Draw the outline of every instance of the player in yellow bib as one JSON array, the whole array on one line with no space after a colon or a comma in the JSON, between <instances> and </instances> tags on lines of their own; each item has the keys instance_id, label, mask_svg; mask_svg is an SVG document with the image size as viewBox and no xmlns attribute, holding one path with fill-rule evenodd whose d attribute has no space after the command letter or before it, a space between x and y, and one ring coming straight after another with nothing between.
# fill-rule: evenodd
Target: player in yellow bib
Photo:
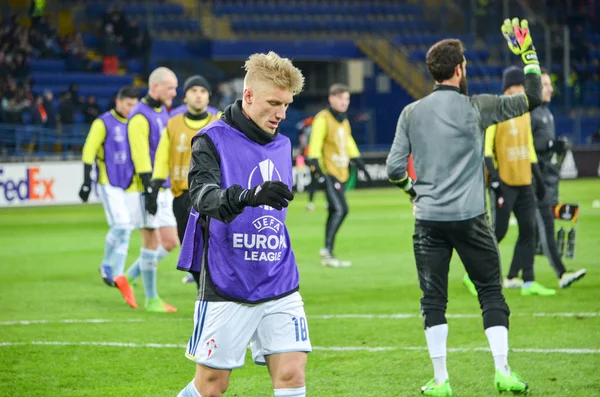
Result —
<instances>
[{"instance_id":1,"label":"player in yellow bib","mask_svg":"<svg viewBox=\"0 0 600 397\"><path fill-rule=\"evenodd\" d=\"M350 101L349 88L342 84L335 84L330 87L328 98L330 106L316 115L313 121L308 154L310 166L314 176L318 178L322 176L325 178L325 188L328 205L328 213L325 236L325 246L320 252L323 265L333 267L347 267L352 264L348 261L341 261L334 256L334 244L337 233L348 212L348 206L345 196L344 186L349 178L349 165L351 161L363 172L369 182L371 179L365 168L355 141L352 136L351 127L346 114Z\"/></svg>"},{"instance_id":2,"label":"player in yellow bib","mask_svg":"<svg viewBox=\"0 0 600 397\"><path fill-rule=\"evenodd\" d=\"M504 282L504 288L521 288L521 295L551 296L556 294L556 290L547 288L535 281L534 272L535 241L536 235L536 200L544 200L545 190L533 142L530 113L489 126L486 131L484 159L489 176L489 187L492 217L492 223L497 241L501 243L507 232L511 213L514 213L518 223L519 235L514 250L513 258L508 275ZM523 93L525 76L522 68L513 66L506 69L503 74L503 83L504 95L511 95ZM465 279L465 283L470 286L469 280ZM522 272L522 280L517 276ZM474 286L470 290L474 292Z\"/></svg>"}]
</instances>

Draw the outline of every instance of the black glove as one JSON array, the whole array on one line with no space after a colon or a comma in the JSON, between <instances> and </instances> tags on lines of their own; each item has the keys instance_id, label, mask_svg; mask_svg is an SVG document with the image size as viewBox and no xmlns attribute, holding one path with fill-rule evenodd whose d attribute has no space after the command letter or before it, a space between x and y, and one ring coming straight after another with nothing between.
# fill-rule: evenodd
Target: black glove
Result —
<instances>
[{"instance_id":1,"label":"black glove","mask_svg":"<svg viewBox=\"0 0 600 397\"><path fill-rule=\"evenodd\" d=\"M485 166L489 173L489 177L488 186L495 192L497 202L495 204L501 206L503 202L503 198L502 185L497 169L495 167L492 157L484 157Z\"/></svg>"},{"instance_id":2,"label":"black glove","mask_svg":"<svg viewBox=\"0 0 600 397\"><path fill-rule=\"evenodd\" d=\"M356 158L351 159L351 161L357 168L359 170L363 171L367 184L370 185L372 184L372 179L366 168L365 164L362 158L358 157Z\"/></svg>"},{"instance_id":3,"label":"black glove","mask_svg":"<svg viewBox=\"0 0 600 397\"><path fill-rule=\"evenodd\" d=\"M91 192L91 186L84 183L81 187L79 192L79 196L84 203L88 201L89 196Z\"/></svg>"},{"instance_id":4,"label":"black glove","mask_svg":"<svg viewBox=\"0 0 600 397\"><path fill-rule=\"evenodd\" d=\"M532 166L533 181L535 185L536 195L539 202L543 202L546 195L546 191L541 172L540 168L538 163L532 163L531 168Z\"/></svg>"},{"instance_id":5,"label":"black glove","mask_svg":"<svg viewBox=\"0 0 600 397\"><path fill-rule=\"evenodd\" d=\"M151 180L151 173L142 173L140 175L144 188L143 195L146 212L152 215L156 215L158 210L157 199L158 193L162 184L163 180Z\"/></svg>"},{"instance_id":6,"label":"black glove","mask_svg":"<svg viewBox=\"0 0 600 397\"><path fill-rule=\"evenodd\" d=\"M287 185L279 181L267 181L260 185L258 185L251 189L246 189L241 196L241 200L242 204L252 207L257 207L261 205L266 205L279 210L285 207L288 207L288 201L293 200L293 195Z\"/></svg>"},{"instance_id":7,"label":"black glove","mask_svg":"<svg viewBox=\"0 0 600 397\"><path fill-rule=\"evenodd\" d=\"M544 183L538 183L536 189L536 196L539 202L543 202L545 198L546 194L546 189Z\"/></svg>"},{"instance_id":8,"label":"black glove","mask_svg":"<svg viewBox=\"0 0 600 397\"><path fill-rule=\"evenodd\" d=\"M81 187L79 192L79 196L84 203L88 201L90 193L91 193L91 183L92 185L91 177L92 165L90 164L85 164L84 162L84 181Z\"/></svg>"},{"instance_id":9,"label":"black glove","mask_svg":"<svg viewBox=\"0 0 600 397\"><path fill-rule=\"evenodd\" d=\"M414 203L417 194L413 186L413 180L408 175L405 179L400 182L397 182L396 185L397 186L403 190L409 197L410 203Z\"/></svg>"},{"instance_id":10,"label":"black glove","mask_svg":"<svg viewBox=\"0 0 600 397\"><path fill-rule=\"evenodd\" d=\"M497 175L493 176L495 177L490 176L490 179L489 186L495 193L497 197L502 197L502 185Z\"/></svg>"},{"instance_id":11,"label":"black glove","mask_svg":"<svg viewBox=\"0 0 600 397\"><path fill-rule=\"evenodd\" d=\"M560 155L565 154L569 147L569 141L565 138L562 137L556 140L552 140L548 141L548 150L549 150L556 153Z\"/></svg>"},{"instance_id":12,"label":"black glove","mask_svg":"<svg viewBox=\"0 0 600 397\"><path fill-rule=\"evenodd\" d=\"M503 195L502 184L497 174L493 176L491 174L490 177L489 186L494 192L496 197L496 201L495 205L502 207L504 200Z\"/></svg>"},{"instance_id":13,"label":"black glove","mask_svg":"<svg viewBox=\"0 0 600 397\"><path fill-rule=\"evenodd\" d=\"M311 171L313 175L317 180L324 176L323 172L320 167L318 159L310 159L309 162L309 166Z\"/></svg>"}]
</instances>

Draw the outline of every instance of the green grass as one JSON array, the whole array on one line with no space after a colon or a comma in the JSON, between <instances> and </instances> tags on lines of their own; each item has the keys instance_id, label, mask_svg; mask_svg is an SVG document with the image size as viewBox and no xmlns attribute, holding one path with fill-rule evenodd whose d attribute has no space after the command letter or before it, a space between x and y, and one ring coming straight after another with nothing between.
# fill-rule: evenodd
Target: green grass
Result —
<instances>
[{"instance_id":1,"label":"green grass","mask_svg":"<svg viewBox=\"0 0 600 397\"><path fill-rule=\"evenodd\" d=\"M175 270L176 252L160 263L159 291L165 300L180 309L174 314L151 314L125 306L116 289L106 288L97 272L107 228L101 206L84 205L68 207L0 209L0 323L21 320L48 320L44 323L8 325L0 324L0 396L174 396L193 378L194 364L184 358L184 348L190 335L195 297L194 286L181 284L182 273ZM322 245L325 214L321 192L315 213L305 212L306 195L298 195L291 207L288 223L301 274L301 292L305 302L312 344L316 347L389 347L388 351L336 351L317 349L310 355L307 370L308 396L415 396L433 374L427 351L406 349L412 347L425 348L422 320L418 318L420 291L418 287L411 242L413 220L407 198L396 189L349 192L350 214L339 235L336 251L341 258L354 260L351 269L322 268L317 254ZM529 382L535 396L600 396L600 209L592 207L593 200L600 200L600 182L596 180L563 181L561 191L581 202L577 257L567 263L572 268L586 267L589 273L584 280L550 298L521 297L517 291L505 291L512 312L510 336L510 364ZM462 285L463 269L455 254L451 268L448 314L471 314L472 318L450 318L449 348L487 348L477 301ZM493 360L487 351L450 351L447 364L456 396L493 396ZM228 396L273 396L267 368L255 366L249 359L245 367L233 373ZM558 283L545 258L536 257L536 278L549 287ZM322 315L403 313L414 315L408 318L323 318ZM500 245L505 271L510 261L517 230L512 226L505 241ZM138 232L133 233L128 264L136 258L141 243ZM540 317L533 313L590 313L594 316ZM87 345L79 342L104 342L133 343L137 346L109 346ZM591 349L588 354L552 353L549 349ZM105 319L109 322L60 323L66 319ZM61 342L65 345L35 344L31 342ZM142 299L141 285L137 285L138 299ZM147 347L149 343L175 346ZM540 349L535 352L524 352L519 349Z\"/></svg>"}]
</instances>

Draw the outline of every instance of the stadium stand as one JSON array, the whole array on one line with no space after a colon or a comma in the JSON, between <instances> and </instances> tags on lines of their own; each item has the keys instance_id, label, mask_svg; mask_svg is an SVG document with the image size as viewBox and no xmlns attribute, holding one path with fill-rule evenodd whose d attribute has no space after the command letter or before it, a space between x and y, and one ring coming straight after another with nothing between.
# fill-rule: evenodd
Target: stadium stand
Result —
<instances>
[{"instance_id":1,"label":"stadium stand","mask_svg":"<svg viewBox=\"0 0 600 397\"><path fill-rule=\"evenodd\" d=\"M192 73L203 73L216 88L236 77L236 72L222 70L223 62L243 60L250 52L272 50L295 59L310 62L337 62L349 59L372 60L372 74L365 76L363 94L355 94L352 106L362 120L367 113L371 119L357 139L363 147L387 147L391 141L397 115L404 105L428 92L431 82L424 68L425 51L432 43L449 36L460 38L467 48L469 93L500 93L501 71L507 66L503 38L497 33L497 22L504 15L500 2L475 2L477 7L472 9L470 0L437 1L391 0L356 1L344 0L304 0L282 1L236 0L202 1L132 0L115 7L113 0L80 0L75 2L60 1L57 6L70 9L70 21L79 33L60 36L45 22L44 35L31 33L28 40L34 51L27 54L28 66L19 71L28 70L22 93L22 119L7 119L3 110L2 122L15 121L19 124L36 124L37 96L50 113L72 112L73 137L83 136L87 127L85 120L96 106L101 112L108 108L116 91L124 85L135 84L142 87L150 69L162 63L171 67L183 77ZM553 35L551 73L556 86L552 107L560 134L570 137L577 145L590 143L600 124L600 30L596 12L585 12L586 1L573 0L566 12L563 2L551 1L537 2L518 0L549 26ZM316 97L306 94L299 97L282 131L294 135L294 124L308 115ZM555 36L565 24L573 27L571 36L570 73L565 81L561 36ZM118 58L117 74L106 74L106 50ZM535 36L540 58L544 61L546 48L540 34ZM71 117L59 118L62 137ZM381 91L381 74L390 78L389 88ZM29 26L11 18L1 26ZM4 125L1 130L5 141L10 128ZM458 18L444 18L454 10ZM7 96L3 93L7 106L14 93ZM222 95L217 88L215 95L217 102ZM2 86L17 88L14 82ZM52 122L46 122L46 127L54 128ZM114 35L115 42L106 39Z\"/></svg>"}]
</instances>

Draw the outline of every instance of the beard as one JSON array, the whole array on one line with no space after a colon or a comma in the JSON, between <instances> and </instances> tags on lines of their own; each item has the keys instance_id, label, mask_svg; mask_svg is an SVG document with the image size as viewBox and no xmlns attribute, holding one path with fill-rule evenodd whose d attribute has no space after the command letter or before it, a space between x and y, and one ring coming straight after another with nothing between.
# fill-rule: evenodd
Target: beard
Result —
<instances>
[{"instance_id":1,"label":"beard","mask_svg":"<svg viewBox=\"0 0 600 397\"><path fill-rule=\"evenodd\" d=\"M459 83L459 92L464 95L468 95L468 85L466 77L464 73Z\"/></svg>"}]
</instances>

